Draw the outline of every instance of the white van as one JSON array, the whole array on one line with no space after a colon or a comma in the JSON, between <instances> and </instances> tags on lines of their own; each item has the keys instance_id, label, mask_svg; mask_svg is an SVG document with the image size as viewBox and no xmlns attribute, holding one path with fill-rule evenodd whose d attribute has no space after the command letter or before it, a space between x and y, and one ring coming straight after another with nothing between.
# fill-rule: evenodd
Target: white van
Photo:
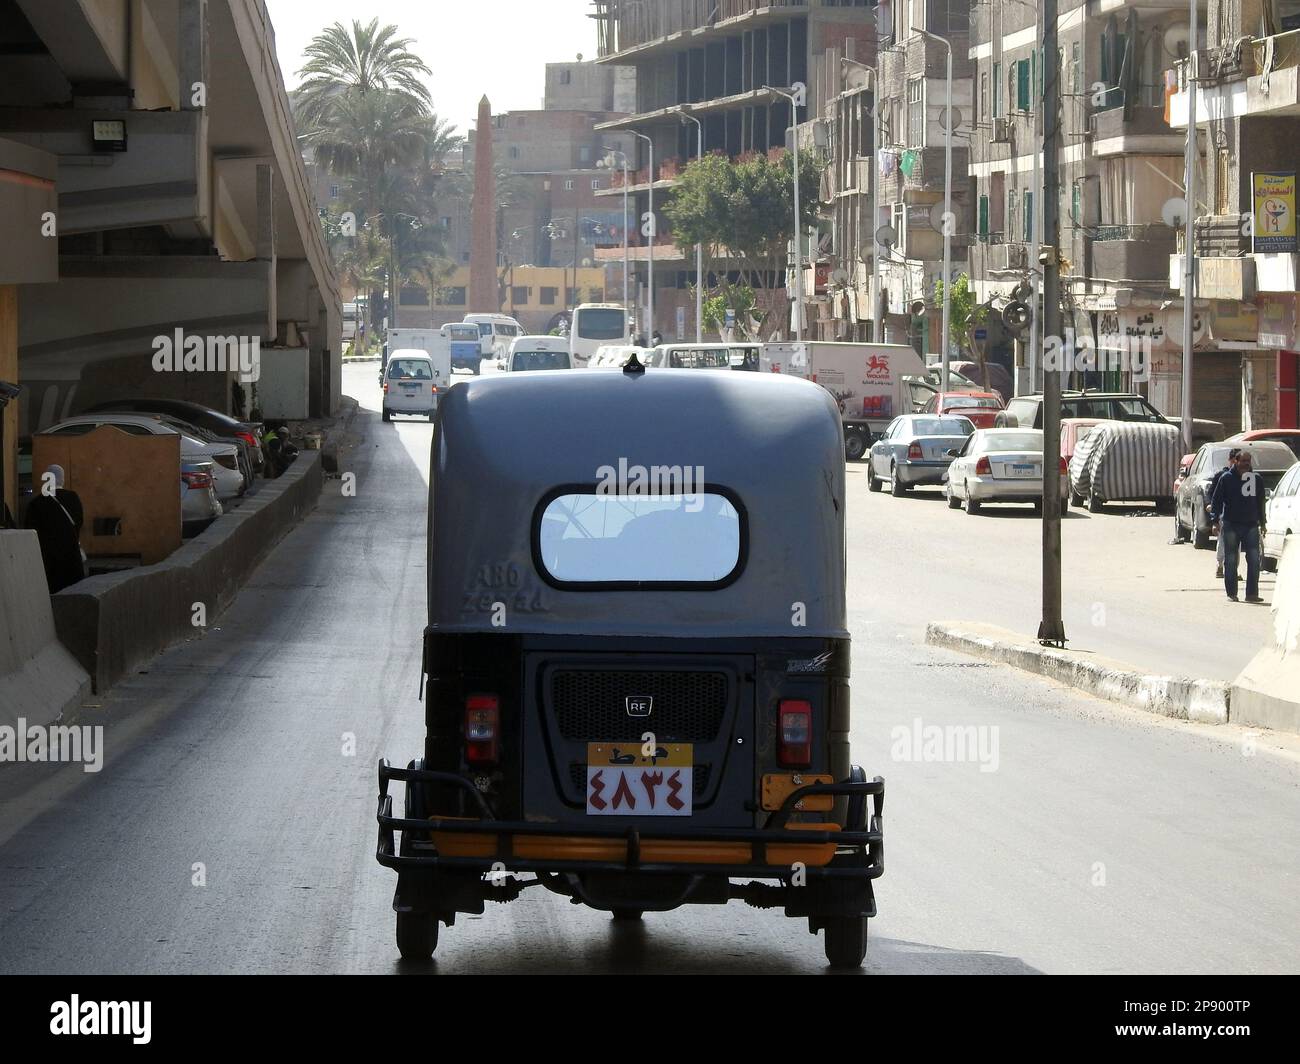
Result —
<instances>
[{"instance_id":1,"label":"white van","mask_svg":"<svg viewBox=\"0 0 1300 1064\"><path fill-rule=\"evenodd\" d=\"M525 334L525 330L517 320L509 316L501 314L466 314L463 320L478 326L481 340L481 352L483 357L494 361L505 357L513 340Z\"/></svg>"},{"instance_id":2,"label":"white van","mask_svg":"<svg viewBox=\"0 0 1300 1064\"><path fill-rule=\"evenodd\" d=\"M435 419L440 389L449 387L450 368L438 366L433 357L419 349L400 349L389 354L383 387L382 420L388 422L394 414L414 416L425 416L431 421Z\"/></svg>"},{"instance_id":3,"label":"white van","mask_svg":"<svg viewBox=\"0 0 1300 1064\"><path fill-rule=\"evenodd\" d=\"M620 369L624 367L634 353L642 365L648 365L652 350L634 345L618 344L600 346L587 362L586 369Z\"/></svg>"},{"instance_id":4,"label":"white van","mask_svg":"<svg viewBox=\"0 0 1300 1064\"><path fill-rule=\"evenodd\" d=\"M513 342L505 362L504 371L509 372L568 369L572 368L567 338L541 335L530 335L516 338Z\"/></svg>"},{"instance_id":5,"label":"white van","mask_svg":"<svg viewBox=\"0 0 1300 1064\"><path fill-rule=\"evenodd\" d=\"M727 370L731 369L757 371L760 361L761 345L754 343L698 343L663 343L654 349L646 365L659 368L716 369Z\"/></svg>"}]
</instances>

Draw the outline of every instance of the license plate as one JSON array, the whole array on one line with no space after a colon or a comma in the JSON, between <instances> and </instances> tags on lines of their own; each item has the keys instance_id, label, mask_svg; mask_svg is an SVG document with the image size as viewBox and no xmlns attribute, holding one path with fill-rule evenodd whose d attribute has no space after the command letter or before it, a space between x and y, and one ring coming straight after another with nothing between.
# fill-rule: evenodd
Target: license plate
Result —
<instances>
[{"instance_id":1,"label":"license plate","mask_svg":"<svg viewBox=\"0 0 1300 1064\"><path fill-rule=\"evenodd\" d=\"M692 814L693 780L692 744L659 744L633 742L629 743L588 743L587 759L586 812L594 816L688 816Z\"/></svg>"},{"instance_id":2,"label":"license plate","mask_svg":"<svg viewBox=\"0 0 1300 1064\"><path fill-rule=\"evenodd\" d=\"M1032 464L1021 464L1017 463L1010 466L1011 474L1018 477L1035 477L1040 475L1040 467Z\"/></svg>"},{"instance_id":3,"label":"license plate","mask_svg":"<svg viewBox=\"0 0 1300 1064\"><path fill-rule=\"evenodd\" d=\"M419 386L413 384L411 385L403 385L403 389L406 394L415 395L418 391Z\"/></svg>"}]
</instances>

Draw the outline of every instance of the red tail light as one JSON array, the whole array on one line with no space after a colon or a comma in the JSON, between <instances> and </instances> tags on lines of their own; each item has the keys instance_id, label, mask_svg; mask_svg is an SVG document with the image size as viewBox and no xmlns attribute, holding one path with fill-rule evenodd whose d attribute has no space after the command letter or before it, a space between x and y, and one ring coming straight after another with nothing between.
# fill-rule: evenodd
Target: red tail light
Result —
<instances>
[{"instance_id":1,"label":"red tail light","mask_svg":"<svg viewBox=\"0 0 1300 1064\"><path fill-rule=\"evenodd\" d=\"M778 739L777 761L780 766L788 768L809 768L811 763L812 717L811 702L800 700L781 700L779 704Z\"/></svg>"},{"instance_id":2,"label":"red tail light","mask_svg":"<svg viewBox=\"0 0 1300 1064\"><path fill-rule=\"evenodd\" d=\"M468 764L484 766L495 763L498 759L499 729L499 701L497 695L471 695L466 698L465 719L465 735L466 759Z\"/></svg>"},{"instance_id":3,"label":"red tail light","mask_svg":"<svg viewBox=\"0 0 1300 1064\"><path fill-rule=\"evenodd\" d=\"M1059 472L1063 475L1068 473L1068 466L1067 459L1063 456L1061 456L1059 464Z\"/></svg>"},{"instance_id":4,"label":"red tail light","mask_svg":"<svg viewBox=\"0 0 1300 1064\"><path fill-rule=\"evenodd\" d=\"M183 471L181 475L182 479L189 488L201 489L211 487L214 483L213 477L207 473Z\"/></svg>"},{"instance_id":5,"label":"red tail light","mask_svg":"<svg viewBox=\"0 0 1300 1064\"><path fill-rule=\"evenodd\" d=\"M991 464L990 460L986 455L977 460L976 475L992 475Z\"/></svg>"},{"instance_id":6,"label":"red tail light","mask_svg":"<svg viewBox=\"0 0 1300 1064\"><path fill-rule=\"evenodd\" d=\"M436 384L431 384L431 390L432 394L437 394L438 390Z\"/></svg>"},{"instance_id":7,"label":"red tail light","mask_svg":"<svg viewBox=\"0 0 1300 1064\"><path fill-rule=\"evenodd\" d=\"M912 460L921 460L924 456L921 446L917 443L913 443L909 446L908 453L908 458Z\"/></svg>"},{"instance_id":8,"label":"red tail light","mask_svg":"<svg viewBox=\"0 0 1300 1064\"><path fill-rule=\"evenodd\" d=\"M386 382L384 382L383 387L383 394L387 395L389 392L389 384Z\"/></svg>"},{"instance_id":9,"label":"red tail light","mask_svg":"<svg viewBox=\"0 0 1300 1064\"><path fill-rule=\"evenodd\" d=\"M260 446L255 436L250 432L235 432L236 437L240 439L251 447L256 449Z\"/></svg>"}]
</instances>

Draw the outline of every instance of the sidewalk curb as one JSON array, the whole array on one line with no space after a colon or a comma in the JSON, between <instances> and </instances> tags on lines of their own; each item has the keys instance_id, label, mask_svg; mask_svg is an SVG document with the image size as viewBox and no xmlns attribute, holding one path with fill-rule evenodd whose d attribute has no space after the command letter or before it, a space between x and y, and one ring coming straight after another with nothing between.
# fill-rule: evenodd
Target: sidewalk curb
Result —
<instances>
[{"instance_id":1,"label":"sidewalk curb","mask_svg":"<svg viewBox=\"0 0 1300 1064\"><path fill-rule=\"evenodd\" d=\"M1085 692L1150 713L1203 723L1226 724L1229 720L1231 683L1143 673L1129 664L1101 657L1045 647L1022 635L990 625L954 622L928 623L924 642L1042 675Z\"/></svg>"}]
</instances>

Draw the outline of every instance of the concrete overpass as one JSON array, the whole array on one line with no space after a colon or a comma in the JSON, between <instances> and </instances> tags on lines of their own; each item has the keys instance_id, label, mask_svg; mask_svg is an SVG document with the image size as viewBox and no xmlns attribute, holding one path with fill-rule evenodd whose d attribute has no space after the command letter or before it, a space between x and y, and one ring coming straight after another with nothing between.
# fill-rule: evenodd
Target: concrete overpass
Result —
<instances>
[{"instance_id":1,"label":"concrete overpass","mask_svg":"<svg viewBox=\"0 0 1300 1064\"><path fill-rule=\"evenodd\" d=\"M341 395L341 311L338 288L304 168L264 0L0 0L0 179L0 232L18 234L30 251L23 261L0 262L0 379L16 379L25 388L17 406L23 435L92 403L121 394L177 395L231 410L233 373L158 374L151 369L154 337L175 334L260 338L270 369L277 346L310 350L309 405L314 416L334 411ZM51 199L58 233L49 231Z\"/></svg>"}]
</instances>

